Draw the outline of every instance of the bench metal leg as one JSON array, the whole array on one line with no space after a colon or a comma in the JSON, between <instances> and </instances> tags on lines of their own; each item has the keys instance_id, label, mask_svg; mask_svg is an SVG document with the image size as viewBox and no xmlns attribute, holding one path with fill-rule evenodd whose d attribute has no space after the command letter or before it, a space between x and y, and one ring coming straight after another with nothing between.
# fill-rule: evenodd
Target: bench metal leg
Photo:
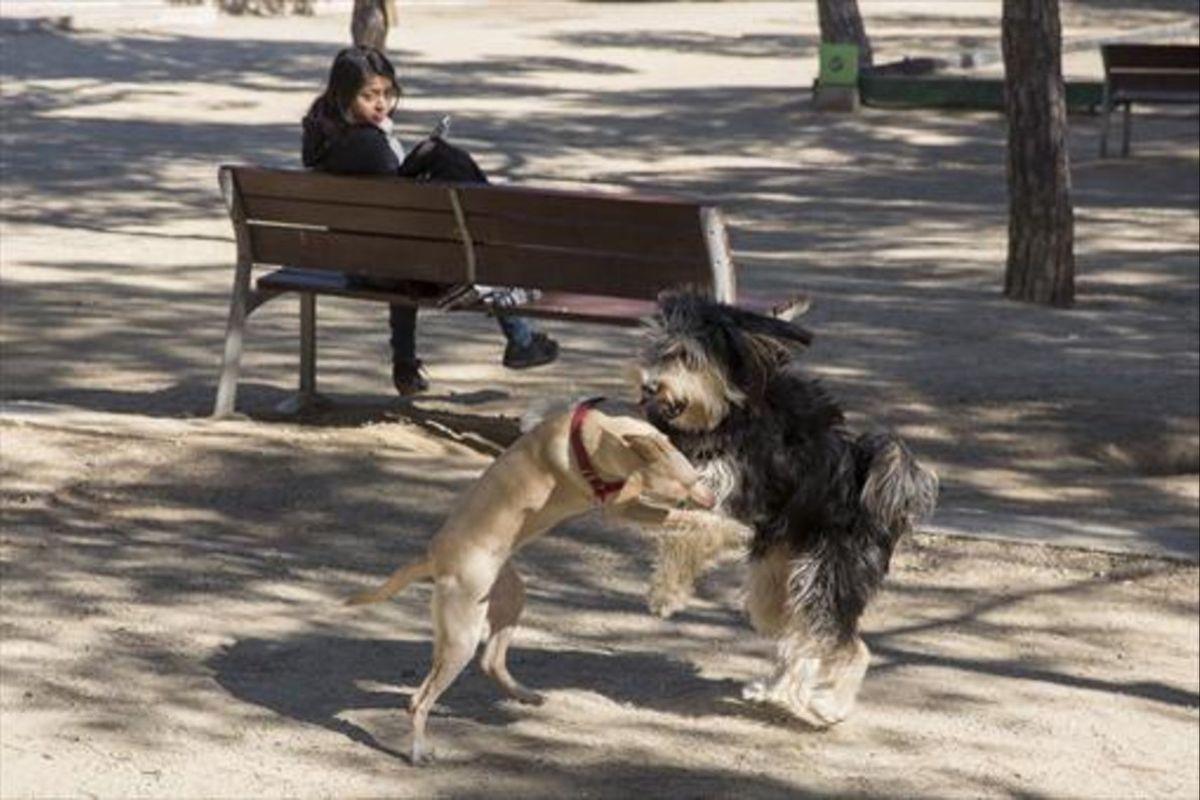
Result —
<instances>
[{"instance_id":1,"label":"bench metal leg","mask_svg":"<svg viewBox=\"0 0 1200 800\"><path fill-rule=\"evenodd\" d=\"M227 416L233 412L235 404L246 319L248 315L248 301L250 293L250 281L251 263L246 260L238 263L236 267L221 370L213 412L213 416L218 418Z\"/></svg>"},{"instance_id":2,"label":"bench metal leg","mask_svg":"<svg viewBox=\"0 0 1200 800\"><path fill-rule=\"evenodd\" d=\"M300 293L300 365L299 388L302 404L310 400L316 393L316 294L309 292Z\"/></svg>"},{"instance_id":3,"label":"bench metal leg","mask_svg":"<svg viewBox=\"0 0 1200 800\"><path fill-rule=\"evenodd\" d=\"M1100 143L1100 157L1105 159L1108 155L1108 140L1110 131L1111 119L1111 114L1113 106L1108 96L1107 88L1106 86L1105 95L1102 105L1102 112L1103 116Z\"/></svg>"},{"instance_id":4,"label":"bench metal leg","mask_svg":"<svg viewBox=\"0 0 1200 800\"><path fill-rule=\"evenodd\" d=\"M1132 120L1131 109L1132 103L1126 103L1124 109L1124 119L1123 130L1122 149L1121 151L1122 157L1129 157L1130 153L1131 124Z\"/></svg>"},{"instance_id":5,"label":"bench metal leg","mask_svg":"<svg viewBox=\"0 0 1200 800\"><path fill-rule=\"evenodd\" d=\"M326 401L316 393L316 294L312 292L300 292L299 378L298 392L284 400L275 406L275 412L286 415L294 415L318 409L326 405Z\"/></svg>"}]
</instances>

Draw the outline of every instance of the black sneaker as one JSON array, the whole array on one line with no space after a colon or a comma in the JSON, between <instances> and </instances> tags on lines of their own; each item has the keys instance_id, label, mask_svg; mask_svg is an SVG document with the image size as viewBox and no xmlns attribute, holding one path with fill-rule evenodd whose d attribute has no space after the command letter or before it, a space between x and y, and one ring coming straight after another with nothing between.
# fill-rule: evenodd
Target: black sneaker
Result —
<instances>
[{"instance_id":1,"label":"black sneaker","mask_svg":"<svg viewBox=\"0 0 1200 800\"><path fill-rule=\"evenodd\" d=\"M511 342L506 346L503 358L503 366L512 369L522 369L534 367L550 363L556 359L558 354L558 343L542 332L533 333L532 339L526 347L519 347Z\"/></svg>"},{"instance_id":2,"label":"black sneaker","mask_svg":"<svg viewBox=\"0 0 1200 800\"><path fill-rule=\"evenodd\" d=\"M392 373L393 383L397 392L402 396L409 396L428 390L428 383L423 374L423 364L419 359L394 361Z\"/></svg>"}]
</instances>

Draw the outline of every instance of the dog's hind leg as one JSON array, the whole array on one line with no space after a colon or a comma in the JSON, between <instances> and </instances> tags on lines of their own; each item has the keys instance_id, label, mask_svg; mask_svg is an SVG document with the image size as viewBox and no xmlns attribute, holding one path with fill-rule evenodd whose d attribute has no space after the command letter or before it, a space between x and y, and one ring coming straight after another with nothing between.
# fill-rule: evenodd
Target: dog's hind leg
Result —
<instances>
[{"instance_id":1,"label":"dog's hind leg","mask_svg":"<svg viewBox=\"0 0 1200 800\"><path fill-rule=\"evenodd\" d=\"M490 631L489 637L480 660L483 671L499 684L505 693L523 703L539 705L545 700L542 695L523 686L510 675L506 663L507 651L525 603L525 591L524 582L509 561L504 564L490 593L487 615Z\"/></svg>"},{"instance_id":2,"label":"dog's hind leg","mask_svg":"<svg viewBox=\"0 0 1200 800\"><path fill-rule=\"evenodd\" d=\"M790 554L786 545L779 545L772 548L760 557L750 559L746 583L745 607L753 628L762 635L779 640L788 629L791 618L788 609L789 576L792 568Z\"/></svg>"},{"instance_id":3,"label":"dog's hind leg","mask_svg":"<svg viewBox=\"0 0 1200 800\"><path fill-rule=\"evenodd\" d=\"M853 642L823 659L817 674L808 705L811 715L825 725L832 725L845 719L852 710L870 661L870 653L865 643L857 636Z\"/></svg>"},{"instance_id":4,"label":"dog's hind leg","mask_svg":"<svg viewBox=\"0 0 1200 800\"><path fill-rule=\"evenodd\" d=\"M795 714L802 715L809 699L808 691L820 666L820 661L813 652L803 623L789 607L789 577L793 566L787 546L776 546L762 556L751 560L747 578L746 609L752 625L757 632L777 640L777 653L772 672L766 677L752 681L742 689L743 699L780 706Z\"/></svg>"},{"instance_id":5,"label":"dog's hind leg","mask_svg":"<svg viewBox=\"0 0 1200 800\"><path fill-rule=\"evenodd\" d=\"M747 588L746 607L753 626L758 632L777 640L775 662L770 676L748 683L743 690L743 699L780 706L815 727L826 727L844 720L852 710L871 656L866 646L857 636L848 644L838 645L827 638L814 635L805 616L790 604L791 583L798 565L804 564L792 558L786 546L780 546L751 561Z\"/></svg>"},{"instance_id":6,"label":"dog's hind leg","mask_svg":"<svg viewBox=\"0 0 1200 800\"><path fill-rule=\"evenodd\" d=\"M440 696L457 677L469 662L478 645L486 614L486 604L478 599L477 595L439 581L436 585L432 604L435 633L434 658L430 673L410 702L410 711L412 719L411 764L421 765L432 760L432 752L426 745L425 731L428 714Z\"/></svg>"}]
</instances>

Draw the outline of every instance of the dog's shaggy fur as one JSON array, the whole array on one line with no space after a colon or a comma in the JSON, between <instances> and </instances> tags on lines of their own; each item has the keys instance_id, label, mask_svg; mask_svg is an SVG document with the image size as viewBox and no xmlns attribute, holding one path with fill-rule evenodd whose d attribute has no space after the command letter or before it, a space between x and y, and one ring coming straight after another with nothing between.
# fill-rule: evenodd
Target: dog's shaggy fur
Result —
<instances>
[{"instance_id":1,"label":"dog's shaggy fur","mask_svg":"<svg viewBox=\"0 0 1200 800\"><path fill-rule=\"evenodd\" d=\"M897 540L932 512L937 494L937 476L917 463L904 443L888 432L854 436L845 428L841 409L815 381L805 376L792 359L792 348L810 343L811 334L795 324L722 305L691 293L665 296L639 369L642 403L648 418L701 470L720 500L716 512L681 511L659 533L660 544L650 606L665 617L685 604L697 576L731 545L748 544L750 560L746 604L754 628L778 641L778 658L772 675L745 688L746 698L778 704L819 727L840 721L850 712L870 656L858 633L858 620L885 576Z\"/></svg>"}]
</instances>

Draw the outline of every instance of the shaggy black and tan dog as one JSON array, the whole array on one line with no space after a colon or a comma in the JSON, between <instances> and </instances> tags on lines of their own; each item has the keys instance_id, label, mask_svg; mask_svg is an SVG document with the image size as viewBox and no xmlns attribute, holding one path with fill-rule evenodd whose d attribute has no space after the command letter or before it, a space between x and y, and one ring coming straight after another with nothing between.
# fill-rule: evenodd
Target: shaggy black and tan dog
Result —
<instances>
[{"instance_id":1,"label":"shaggy black and tan dog","mask_svg":"<svg viewBox=\"0 0 1200 800\"><path fill-rule=\"evenodd\" d=\"M830 396L792 361L792 349L810 343L811 334L791 322L758 315L685 293L664 297L638 371L642 404L647 416L703 473L720 500L715 512L679 511L658 533L659 549L650 601L653 610L666 617L687 603L695 578L731 546L749 546L749 564L746 607L754 628L777 641L777 660L771 675L744 688L744 698L781 705L813 725L824 726L843 720L851 710L870 657L858 633L858 620L886 574L896 541L933 511L937 493L937 476L919 465L899 438L885 432L854 436L844 425L842 411Z\"/></svg>"}]
</instances>

